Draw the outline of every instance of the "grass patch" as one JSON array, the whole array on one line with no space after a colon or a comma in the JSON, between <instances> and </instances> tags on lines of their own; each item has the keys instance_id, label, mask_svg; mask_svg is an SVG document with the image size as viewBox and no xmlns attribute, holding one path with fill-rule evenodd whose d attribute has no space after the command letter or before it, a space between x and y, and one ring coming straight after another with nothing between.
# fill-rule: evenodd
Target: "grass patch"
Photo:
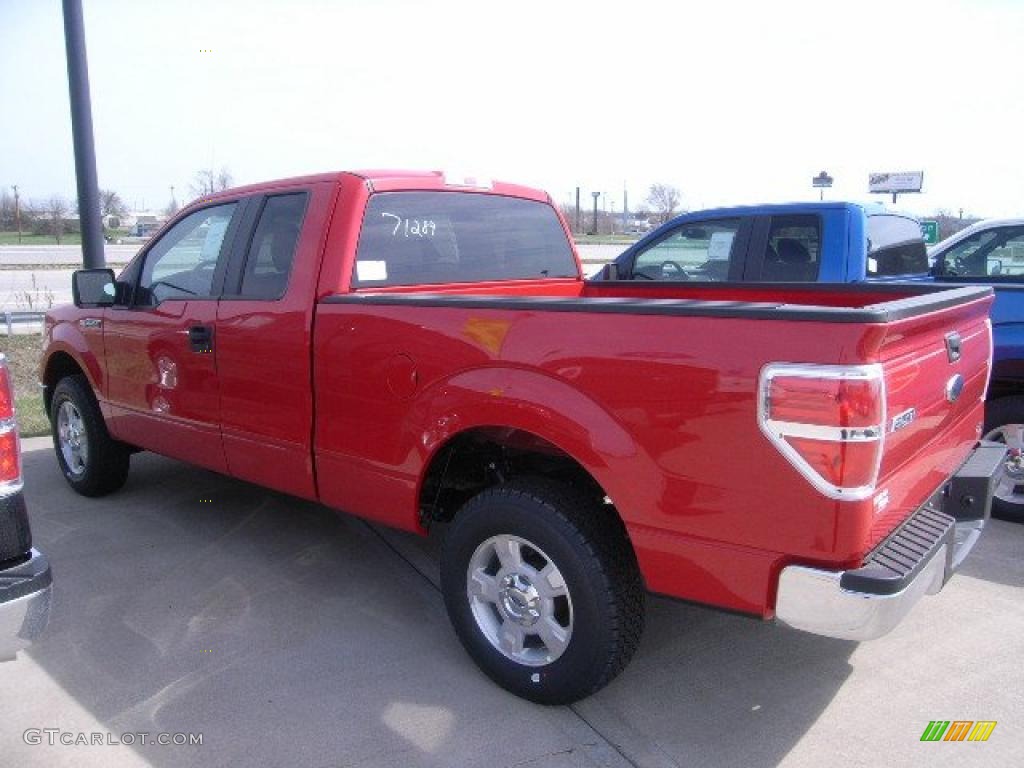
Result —
<instances>
[{"instance_id":1,"label":"grass patch","mask_svg":"<svg viewBox=\"0 0 1024 768\"><path fill-rule=\"evenodd\" d=\"M44 410L42 393L38 386L37 369L41 351L42 340L40 334L27 334L23 335L0 336L0 351L6 356L14 390L16 415L20 433L23 437L50 434L50 425Z\"/></svg>"},{"instance_id":2,"label":"grass patch","mask_svg":"<svg viewBox=\"0 0 1024 768\"><path fill-rule=\"evenodd\" d=\"M22 437L31 437L50 434L51 428L49 419L44 409L44 403L42 394L15 397L16 419L19 426L19 431Z\"/></svg>"},{"instance_id":3,"label":"grass patch","mask_svg":"<svg viewBox=\"0 0 1024 768\"><path fill-rule=\"evenodd\" d=\"M22 232L20 240L17 231L0 231L0 245L57 245L56 238L50 234L34 234L27 232ZM77 232L73 233L67 232L61 235L60 245L81 245L81 234ZM114 240L123 239L129 237L129 229L105 229L104 235Z\"/></svg>"},{"instance_id":4,"label":"grass patch","mask_svg":"<svg viewBox=\"0 0 1024 768\"><path fill-rule=\"evenodd\" d=\"M606 234L602 235L576 234L573 238L577 244L631 244L639 239L641 235L632 234L626 235L619 234L613 235Z\"/></svg>"},{"instance_id":5,"label":"grass patch","mask_svg":"<svg viewBox=\"0 0 1024 768\"><path fill-rule=\"evenodd\" d=\"M39 235L23 232L21 238L20 245L56 245L58 241L51 235ZM0 233L0 245L19 245L18 232L13 232L5 231ZM67 233L61 236L60 245L81 245L81 235L78 233Z\"/></svg>"}]
</instances>

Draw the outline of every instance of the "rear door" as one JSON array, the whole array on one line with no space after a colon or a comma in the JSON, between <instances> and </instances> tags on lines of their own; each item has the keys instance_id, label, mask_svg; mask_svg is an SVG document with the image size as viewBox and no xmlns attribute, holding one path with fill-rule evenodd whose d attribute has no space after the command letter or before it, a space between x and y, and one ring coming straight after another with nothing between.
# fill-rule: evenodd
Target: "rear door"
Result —
<instances>
[{"instance_id":1,"label":"rear door","mask_svg":"<svg viewBox=\"0 0 1024 768\"><path fill-rule=\"evenodd\" d=\"M336 186L331 182L272 192L253 200L243 228L243 240L233 254L216 318L217 360L221 399L221 419L225 455L229 474L311 500L316 497L311 451L313 417L311 351L314 298L324 236Z\"/></svg>"},{"instance_id":2,"label":"rear door","mask_svg":"<svg viewBox=\"0 0 1024 768\"><path fill-rule=\"evenodd\" d=\"M133 277L130 304L111 308L106 314L104 335L105 339L110 426L116 436L129 443L222 472L227 469L220 438L220 401L214 335L218 297L221 292L230 246L238 228L243 202L229 201L208 205L185 216L147 248Z\"/></svg>"}]
</instances>

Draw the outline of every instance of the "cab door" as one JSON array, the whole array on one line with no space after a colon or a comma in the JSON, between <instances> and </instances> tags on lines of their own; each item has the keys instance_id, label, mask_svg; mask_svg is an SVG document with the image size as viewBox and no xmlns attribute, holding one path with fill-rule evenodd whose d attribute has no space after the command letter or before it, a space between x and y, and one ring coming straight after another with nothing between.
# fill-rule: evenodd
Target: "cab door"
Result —
<instances>
[{"instance_id":1,"label":"cab door","mask_svg":"<svg viewBox=\"0 0 1024 768\"><path fill-rule=\"evenodd\" d=\"M111 308L106 314L105 333L109 426L116 437L134 445L222 472L227 471L220 431L220 391L217 373L215 328L218 298L222 289L228 254L241 216L242 201L216 202L188 214L150 245L141 260L128 305Z\"/></svg>"},{"instance_id":2,"label":"cab door","mask_svg":"<svg viewBox=\"0 0 1024 768\"><path fill-rule=\"evenodd\" d=\"M230 475L305 498L316 499L311 447L313 418L311 352L315 288L319 272L322 239L336 192L333 182L277 190L252 200L246 218L244 246L234 249L217 315L217 360L221 394L223 444Z\"/></svg>"}]
</instances>

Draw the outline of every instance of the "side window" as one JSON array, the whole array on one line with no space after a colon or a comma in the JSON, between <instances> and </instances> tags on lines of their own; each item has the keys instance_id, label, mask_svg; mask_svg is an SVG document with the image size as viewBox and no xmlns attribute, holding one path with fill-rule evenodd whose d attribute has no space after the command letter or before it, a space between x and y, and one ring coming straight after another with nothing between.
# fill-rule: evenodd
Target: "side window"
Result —
<instances>
[{"instance_id":1,"label":"side window","mask_svg":"<svg viewBox=\"0 0 1024 768\"><path fill-rule=\"evenodd\" d=\"M905 217L881 214L867 217L868 252L866 273L869 277L882 276L891 276L928 273L929 269L926 247L923 241L920 226L917 221Z\"/></svg>"},{"instance_id":2,"label":"side window","mask_svg":"<svg viewBox=\"0 0 1024 768\"><path fill-rule=\"evenodd\" d=\"M819 216L813 215L773 216L764 255L761 280L766 281L795 282L813 282L817 279L819 270L820 236Z\"/></svg>"},{"instance_id":3,"label":"side window","mask_svg":"<svg viewBox=\"0 0 1024 768\"><path fill-rule=\"evenodd\" d=\"M175 225L152 246L146 256L139 282L138 304L154 305L168 299L208 298L212 296L214 274L224 255L223 246L226 233L237 206L236 202L199 210L189 215Z\"/></svg>"},{"instance_id":4,"label":"side window","mask_svg":"<svg viewBox=\"0 0 1024 768\"><path fill-rule=\"evenodd\" d=\"M736 247L737 235L740 225L740 219L724 219L716 221L686 224L650 246L636 256L632 273L632 279L724 281L728 279L729 270L734 258L740 258Z\"/></svg>"},{"instance_id":5,"label":"side window","mask_svg":"<svg viewBox=\"0 0 1024 768\"><path fill-rule=\"evenodd\" d=\"M297 243L307 203L307 193L270 196L264 204L246 259L241 289L241 296L259 299L275 300L283 296L288 284Z\"/></svg>"},{"instance_id":6,"label":"side window","mask_svg":"<svg viewBox=\"0 0 1024 768\"><path fill-rule=\"evenodd\" d=\"M945 274L959 276L992 276L1015 277L1024 276L1024 227L1005 227L976 233L952 247L944 254L943 269Z\"/></svg>"}]
</instances>

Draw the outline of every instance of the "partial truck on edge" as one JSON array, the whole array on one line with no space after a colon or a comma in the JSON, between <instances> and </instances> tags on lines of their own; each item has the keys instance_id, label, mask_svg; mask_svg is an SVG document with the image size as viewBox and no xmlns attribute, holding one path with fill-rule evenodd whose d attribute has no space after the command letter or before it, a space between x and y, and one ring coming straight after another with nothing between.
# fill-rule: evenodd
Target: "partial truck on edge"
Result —
<instances>
[{"instance_id":1,"label":"partial truck on edge","mask_svg":"<svg viewBox=\"0 0 1024 768\"><path fill-rule=\"evenodd\" d=\"M584 281L567 228L548 195L526 187L430 173L373 171L337 173L272 182L218 193L184 208L120 273L91 269L74 275L75 304L48 312L40 374L55 429L56 458L70 486L87 497L110 493L125 483L134 451L149 450L421 535L439 523L447 524L440 563L445 605L459 640L486 675L519 696L543 703L571 702L599 690L625 667L640 642L646 591L690 600L833 637L868 640L888 632L920 596L940 590L973 546L990 512L991 482L1005 449L979 442L991 350L990 288L916 286L728 286Z\"/></svg>"}]
</instances>

